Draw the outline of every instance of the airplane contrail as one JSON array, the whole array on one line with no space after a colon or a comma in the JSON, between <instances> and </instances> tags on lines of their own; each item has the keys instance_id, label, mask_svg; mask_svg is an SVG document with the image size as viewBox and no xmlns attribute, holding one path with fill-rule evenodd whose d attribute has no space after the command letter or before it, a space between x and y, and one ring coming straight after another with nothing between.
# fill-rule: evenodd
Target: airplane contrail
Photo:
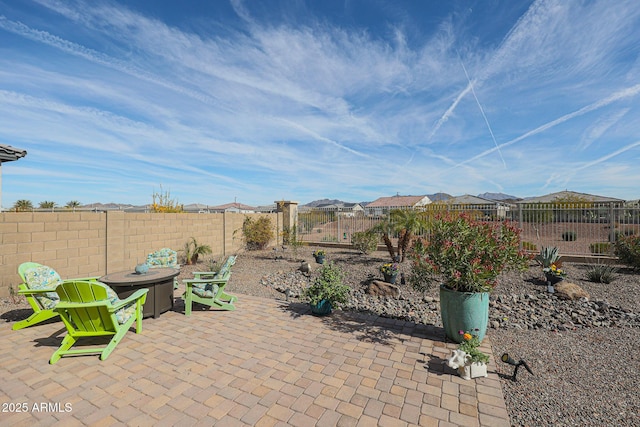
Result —
<instances>
[{"instance_id":1,"label":"airplane contrail","mask_svg":"<svg viewBox=\"0 0 640 427\"><path fill-rule=\"evenodd\" d=\"M456 168L486 156L501 148L512 145L527 138L563 123L569 120L580 116L608 105L616 101L626 98L632 97L640 94L640 84L615 92L611 95L596 102L586 106L578 110L560 117L520 136L481 153L457 164L450 169Z\"/></svg>"},{"instance_id":2,"label":"airplane contrail","mask_svg":"<svg viewBox=\"0 0 640 427\"><path fill-rule=\"evenodd\" d=\"M473 85L473 83L470 78L462 60L459 55L460 62L464 71L466 77L468 81L471 88L471 91L478 106L486 124L495 146L496 147L502 161L505 169L507 168L506 163L497 142L489 122L475 92Z\"/></svg>"},{"instance_id":3,"label":"airplane contrail","mask_svg":"<svg viewBox=\"0 0 640 427\"><path fill-rule=\"evenodd\" d=\"M429 137L429 140L431 140L435 134L443 124L447 121L449 117L453 112L463 97L472 89L469 83L466 88L459 94L449 108L445 112L441 117L436 124Z\"/></svg>"}]
</instances>

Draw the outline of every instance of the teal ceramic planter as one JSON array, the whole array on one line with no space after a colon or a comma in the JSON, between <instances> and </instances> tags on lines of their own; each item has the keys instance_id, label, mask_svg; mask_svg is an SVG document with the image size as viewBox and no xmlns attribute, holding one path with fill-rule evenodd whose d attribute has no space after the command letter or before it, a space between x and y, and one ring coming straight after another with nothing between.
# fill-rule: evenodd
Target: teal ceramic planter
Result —
<instances>
[{"instance_id":1,"label":"teal ceramic planter","mask_svg":"<svg viewBox=\"0 0 640 427\"><path fill-rule=\"evenodd\" d=\"M462 337L458 331L463 331L470 332L478 336L479 340L482 341L486 333L488 323L489 303L489 293L471 293L454 291L440 285L440 303L442 323L447 337L458 344L462 341Z\"/></svg>"},{"instance_id":2,"label":"teal ceramic planter","mask_svg":"<svg viewBox=\"0 0 640 427\"><path fill-rule=\"evenodd\" d=\"M326 300L321 300L318 304L314 305L315 304L310 304L312 313L313 314L317 316L324 316L330 314L332 311L332 306L330 301Z\"/></svg>"}]
</instances>

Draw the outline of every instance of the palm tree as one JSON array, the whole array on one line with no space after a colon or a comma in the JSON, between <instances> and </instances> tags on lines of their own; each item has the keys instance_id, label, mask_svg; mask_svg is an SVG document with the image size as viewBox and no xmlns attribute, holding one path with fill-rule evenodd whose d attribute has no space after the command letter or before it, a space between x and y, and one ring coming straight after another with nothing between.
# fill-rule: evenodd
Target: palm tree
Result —
<instances>
[{"instance_id":1,"label":"palm tree","mask_svg":"<svg viewBox=\"0 0 640 427\"><path fill-rule=\"evenodd\" d=\"M413 209L396 209L391 211L388 218L383 220L370 230L380 234L393 261L400 257L400 262L404 262L412 237L427 226L421 212ZM391 240L391 235L398 235L398 240L397 249L393 249L393 244Z\"/></svg>"},{"instance_id":2,"label":"palm tree","mask_svg":"<svg viewBox=\"0 0 640 427\"><path fill-rule=\"evenodd\" d=\"M55 202L51 201L43 201L39 203L39 208L42 209L51 209L55 208L56 204Z\"/></svg>"},{"instance_id":3,"label":"palm tree","mask_svg":"<svg viewBox=\"0 0 640 427\"><path fill-rule=\"evenodd\" d=\"M398 255L401 255L401 263L405 260L407 251L409 247L412 237L420 232L420 230L426 228L426 223L420 212L414 209L399 209L391 212L390 217L395 229L398 233Z\"/></svg>"},{"instance_id":4,"label":"palm tree","mask_svg":"<svg viewBox=\"0 0 640 427\"><path fill-rule=\"evenodd\" d=\"M392 260L395 260L396 256L390 236L393 231L393 226L389 218L385 218L369 230L381 236L390 255Z\"/></svg>"},{"instance_id":5,"label":"palm tree","mask_svg":"<svg viewBox=\"0 0 640 427\"><path fill-rule=\"evenodd\" d=\"M72 200L67 203L65 207L68 208L76 208L80 206L81 205L79 201L75 200Z\"/></svg>"},{"instance_id":6,"label":"palm tree","mask_svg":"<svg viewBox=\"0 0 640 427\"><path fill-rule=\"evenodd\" d=\"M12 209L13 209L17 212L33 211L33 205L31 201L26 199L22 199L16 201Z\"/></svg>"},{"instance_id":7,"label":"palm tree","mask_svg":"<svg viewBox=\"0 0 640 427\"><path fill-rule=\"evenodd\" d=\"M193 265L197 264L199 256L212 253L212 248L208 245L199 245L194 237L191 237L191 240L186 242L183 251L185 255L185 260L187 265Z\"/></svg>"}]
</instances>

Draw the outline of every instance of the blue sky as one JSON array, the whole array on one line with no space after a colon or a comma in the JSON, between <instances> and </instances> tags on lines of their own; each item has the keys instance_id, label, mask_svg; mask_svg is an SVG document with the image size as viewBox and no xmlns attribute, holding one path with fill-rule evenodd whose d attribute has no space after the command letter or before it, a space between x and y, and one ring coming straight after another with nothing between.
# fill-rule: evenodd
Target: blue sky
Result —
<instances>
[{"instance_id":1,"label":"blue sky","mask_svg":"<svg viewBox=\"0 0 640 427\"><path fill-rule=\"evenodd\" d=\"M170 1L151 0L91 1L0 0L0 142L29 151L25 158L2 166L2 204L6 209L18 200L92 203L150 204L153 192L166 191L179 203L221 204L235 201L258 206L284 199L305 203L322 197L361 202L395 194L412 195L446 192L453 195L501 192L523 197L568 190L632 199L640 198L640 1L400 1L396 0Z\"/></svg>"}]
</instances>

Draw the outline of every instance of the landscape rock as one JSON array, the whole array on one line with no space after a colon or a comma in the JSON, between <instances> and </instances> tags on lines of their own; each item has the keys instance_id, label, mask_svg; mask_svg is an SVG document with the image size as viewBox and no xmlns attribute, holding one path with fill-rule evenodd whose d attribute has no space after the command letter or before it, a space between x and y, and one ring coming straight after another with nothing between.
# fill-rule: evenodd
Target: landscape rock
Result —
<instances>
[{"instance_id":1,"label":"landscape rock","mask_svg":"<svg viewBox=\"0 0 640 427\"><path fill-rule=\"evenodd\" d=\"M555 291L558 296L565 299L574 300L581 298L589 299L590 295L586 291L576 284L567 282L559 282L555 287Z\"/></svg>"},{"instance_id":2,"label":"landscape rock","mask_svg":"<svg viewBox=\"0 0 640 427\"><path fill-rule=\"evenodd\" d=\"M397 298L400 294L398 286L385 282L377 280L374 280L370 282L366 292L368 295L382 297L393 297Z\"/></svg>"}]
</instances>

